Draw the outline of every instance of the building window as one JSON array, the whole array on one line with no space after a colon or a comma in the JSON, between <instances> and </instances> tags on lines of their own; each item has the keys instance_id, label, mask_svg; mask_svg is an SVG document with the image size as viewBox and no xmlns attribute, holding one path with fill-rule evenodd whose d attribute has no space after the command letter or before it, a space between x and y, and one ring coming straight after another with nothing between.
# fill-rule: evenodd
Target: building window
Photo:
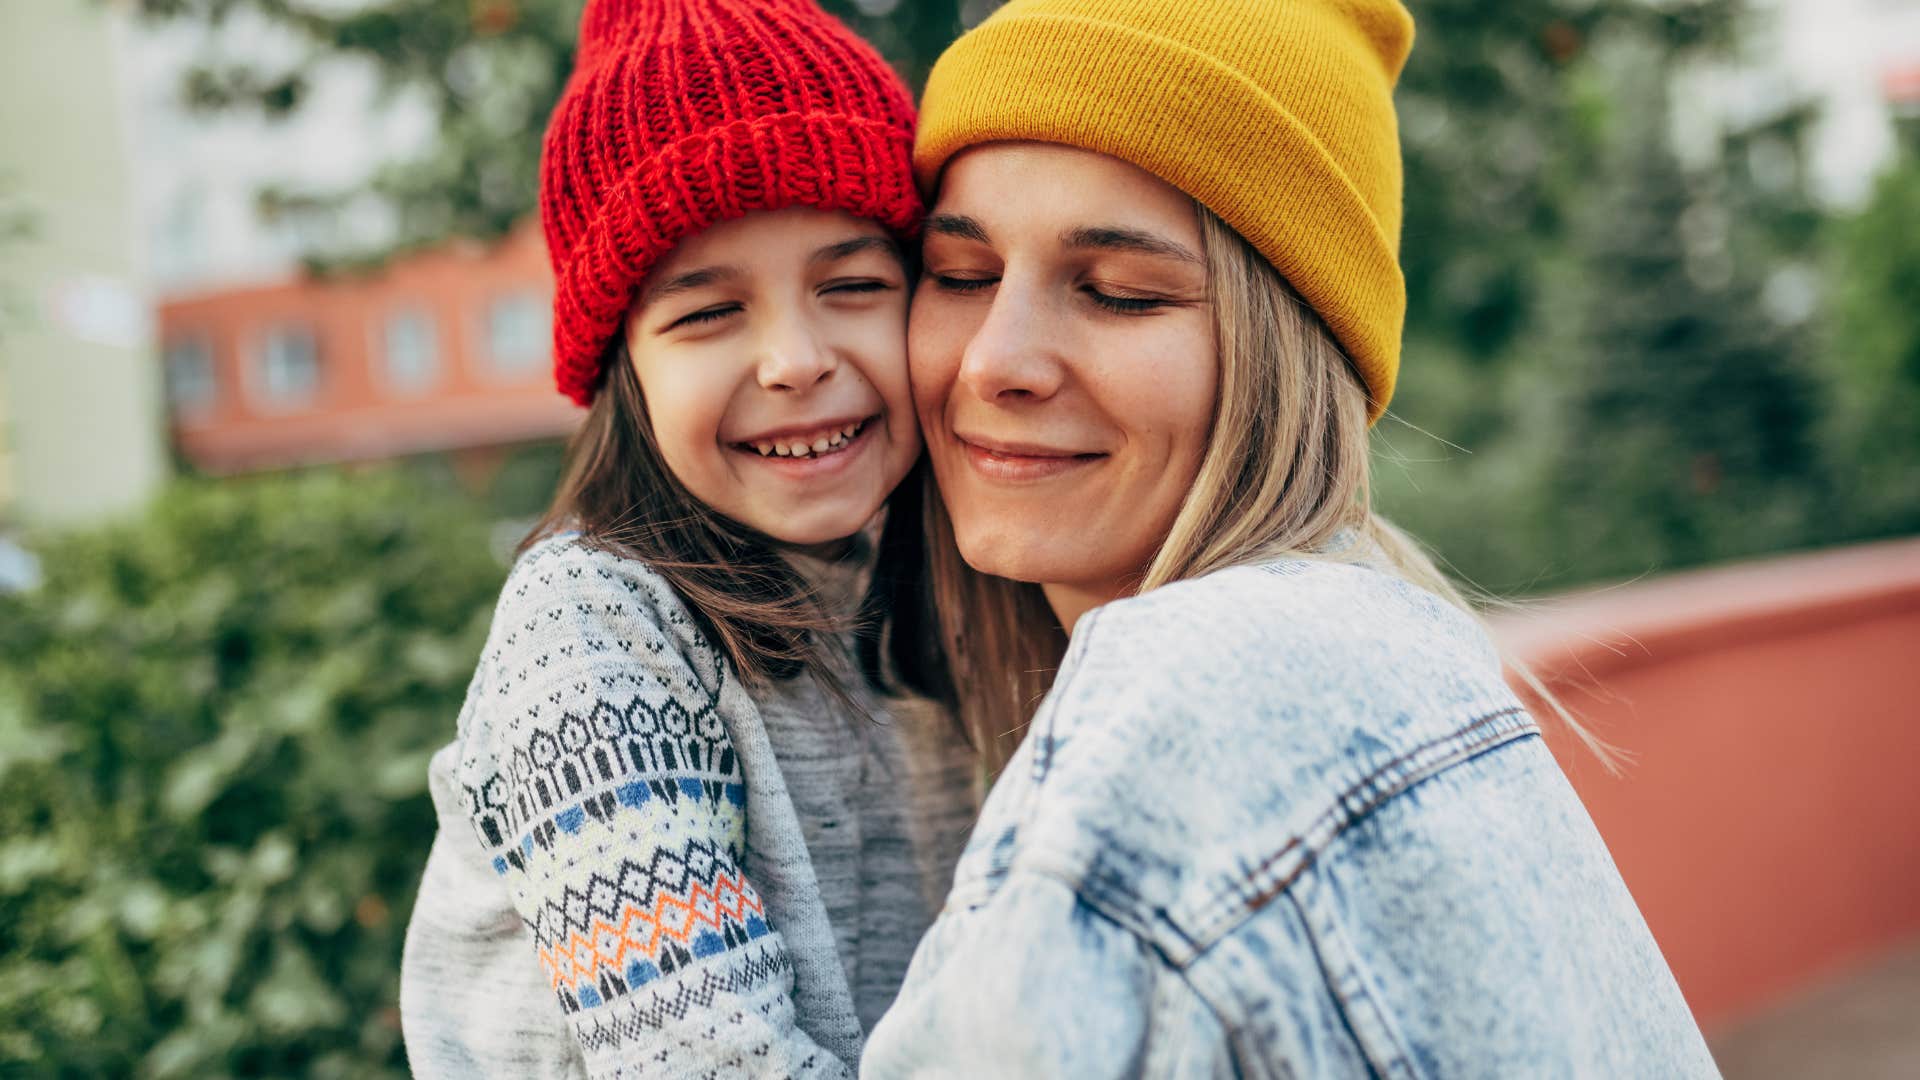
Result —
<instances>
[{"instance_id":1,"label":"building window","mask_svg":"<svg viewBox=\"0 0 1920 1080\"><path fill-rule=\"evenodd\" d=\"M271 329L265 336L259 357L258 376L258 393L266 404L278 407L298 406L309 402L317 395L320 378L317 344L314 333L306 327L283 326Z\"/></svg>"},{"instance_id":2,"label":"building window","mask_svg":"<svg viewBox=\"0 0 1920 1080\"><path fill-rule=\"evenodd\" d=\"M497 298L486 309L485 326L488 355L492 368L500 374L517 375L541 368L548 357L549 339L549 312L545 297L535 292L520 292Z\"/></svg>"},{"instance_id":3,"label":"building window","mask_svg":"<svg viewBox=\"0 0 1920 1080\"><path fill-rule=\"evenodd\" d=\"M384 323L382 350L386 382L394 389L403 392L416 392L426 389L436 381L439 371L439 353L436 326L430 314L426 310L410 309L391 314Z\"/></svg>"},{"instance_id":4,"label":"building window","mask_svg":"<svg viewBox=\"0 0 1920 1080\"><path fill-rule=\"evenodd\" d=\"M168 403L176 415L187 416L201 415L210 411L217 400L217 385L214 372L211 346L204 337L195 336L177 339L166 344L163 351L164 377Z\"/></svg>"}]
</instances>

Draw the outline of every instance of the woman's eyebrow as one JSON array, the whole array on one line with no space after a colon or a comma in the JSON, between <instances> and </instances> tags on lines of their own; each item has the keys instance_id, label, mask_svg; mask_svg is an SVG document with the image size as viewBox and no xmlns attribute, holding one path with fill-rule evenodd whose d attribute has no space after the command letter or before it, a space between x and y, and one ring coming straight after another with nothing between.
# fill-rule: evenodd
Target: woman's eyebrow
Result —
<instances>
[{"instance_id":1,"label":"woman's eyebrow","mask_svg":"<svg viewBox=\"0 0 1920 1080\"><path fill-rule=\"evenodd\" d=\"M927 218L924 227L925 232L975 241L981 243L990 243L990 239L985 229L976 219L967 216L948 213L934 213Z\"/></svg>"},{"instance_id":2,"label":"woman's eyebrow","mask_svg":"<svg viewBox=\"0 0 1920 1080\"><path fill-rule=\"evenodd\" d=\"M808 261L815 265L834 262L864 251L875 250L884 250L898 257L900 253L897 244L889 237L868 235L857 237L823 247L814 252Z\"/></svg>"},{"instance_id":3,"label":"woman's eyebrow","mask_svg":"<svg viewBox=\"0 0 1920 1080\"><path fill-rule=\"evenodd\" d=\"M1062 234L1061 242L1065 247L1129 251L1172 258L1202 266L1206 263L1199 254L1181 244L1149 232L1114 226L1072 228Z\"/></svg>"},{"instance_id":4,"label":"woman's eyebrow","mask_svg":"<svg viewBox=\"0 0 1920 1080\"><path fill-rule=\"evenodd\" d=\"M741 269L735 266L722 265L699 268L669 277L645 289L641 298L641 304L648 304L674 295L717 283L735 281L743 276Z\"/></svg>"}]
</instances>

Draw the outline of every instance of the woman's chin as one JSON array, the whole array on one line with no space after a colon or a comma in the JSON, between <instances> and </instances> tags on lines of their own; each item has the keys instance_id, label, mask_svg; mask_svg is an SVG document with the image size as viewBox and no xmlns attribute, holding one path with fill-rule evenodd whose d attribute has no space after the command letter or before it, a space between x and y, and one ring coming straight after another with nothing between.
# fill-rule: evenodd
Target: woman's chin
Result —
<instances>
[{"instance_id":1,"label":"woman's chin","mask_svg":"<svg viewBox=\"0 0 1920 1080\"><path fill-rule=\"evenodd\" d=\"M1074 570L1077 538L1069 536L1043 537L995 535L972 538L957 535L956 543L962 557L970 567L979 572L1016 581L1040 584L1060 581L1076 576Z\"/></svg>"}]
</instances>

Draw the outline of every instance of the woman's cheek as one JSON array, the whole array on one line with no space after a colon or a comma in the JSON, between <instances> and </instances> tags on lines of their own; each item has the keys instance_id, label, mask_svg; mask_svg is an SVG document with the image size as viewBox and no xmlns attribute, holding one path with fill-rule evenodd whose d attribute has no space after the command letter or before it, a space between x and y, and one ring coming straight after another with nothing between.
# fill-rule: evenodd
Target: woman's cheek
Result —
<instances>
[{"instance_id":1,"label":"woman's cheek","mask_svg":"<svg viewBox=\"0 0 1920 1080\"><path fill-rule=\"evenodd\" d=\"M1196 456L1201 453L1215 413L1218 381L1218 353L1212 342L1211 322L1201 318L1185 317L1168 321L1145 350L1135 349L1145 362L1126 366L1130 376L1127 394L1148 415L1155 415L1177 444L1175 449Z\"/></svg>"},{"instance_id":2,"label":"woman's cheek","mask_svg":"<svg viewBox=\"0 0 1920 1080\"><path fill-rule=\"evenodd\" d=\"M915 402L924 424L929 416L936 414L944 402L958 367L958 359L964 349L966 328L955 319L947 304L935 294L923 291L912 312L908 341L909 370Z\"/></svg>"}]
</instances>

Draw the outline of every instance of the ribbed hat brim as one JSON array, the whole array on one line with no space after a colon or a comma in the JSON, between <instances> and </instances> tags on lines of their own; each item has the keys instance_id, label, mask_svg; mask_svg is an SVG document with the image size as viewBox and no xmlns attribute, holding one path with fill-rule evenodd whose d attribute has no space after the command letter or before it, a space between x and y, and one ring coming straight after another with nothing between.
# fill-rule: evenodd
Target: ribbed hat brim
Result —
<instances>
[{"instance_id":1,"label":"ribbed hat brim","mask_svg":"<svg viewBox=\"0 0 1920 1080\"><path fill-rule=\"evenodd\" d=\"M555 329L556 379L561 391L582 406L590 402L601 374L600 363L608 342L619 332L647 271L681 241L714 225L758 212L806 205L872 219L899 236L910 237L918 227L919 205L880 181L909 175L912 133L902 128L854 116L797 113L756 118L706 130L642 159L612 190L569 250L550 252L556 271Z\"/></svg>"}]
</instances>

